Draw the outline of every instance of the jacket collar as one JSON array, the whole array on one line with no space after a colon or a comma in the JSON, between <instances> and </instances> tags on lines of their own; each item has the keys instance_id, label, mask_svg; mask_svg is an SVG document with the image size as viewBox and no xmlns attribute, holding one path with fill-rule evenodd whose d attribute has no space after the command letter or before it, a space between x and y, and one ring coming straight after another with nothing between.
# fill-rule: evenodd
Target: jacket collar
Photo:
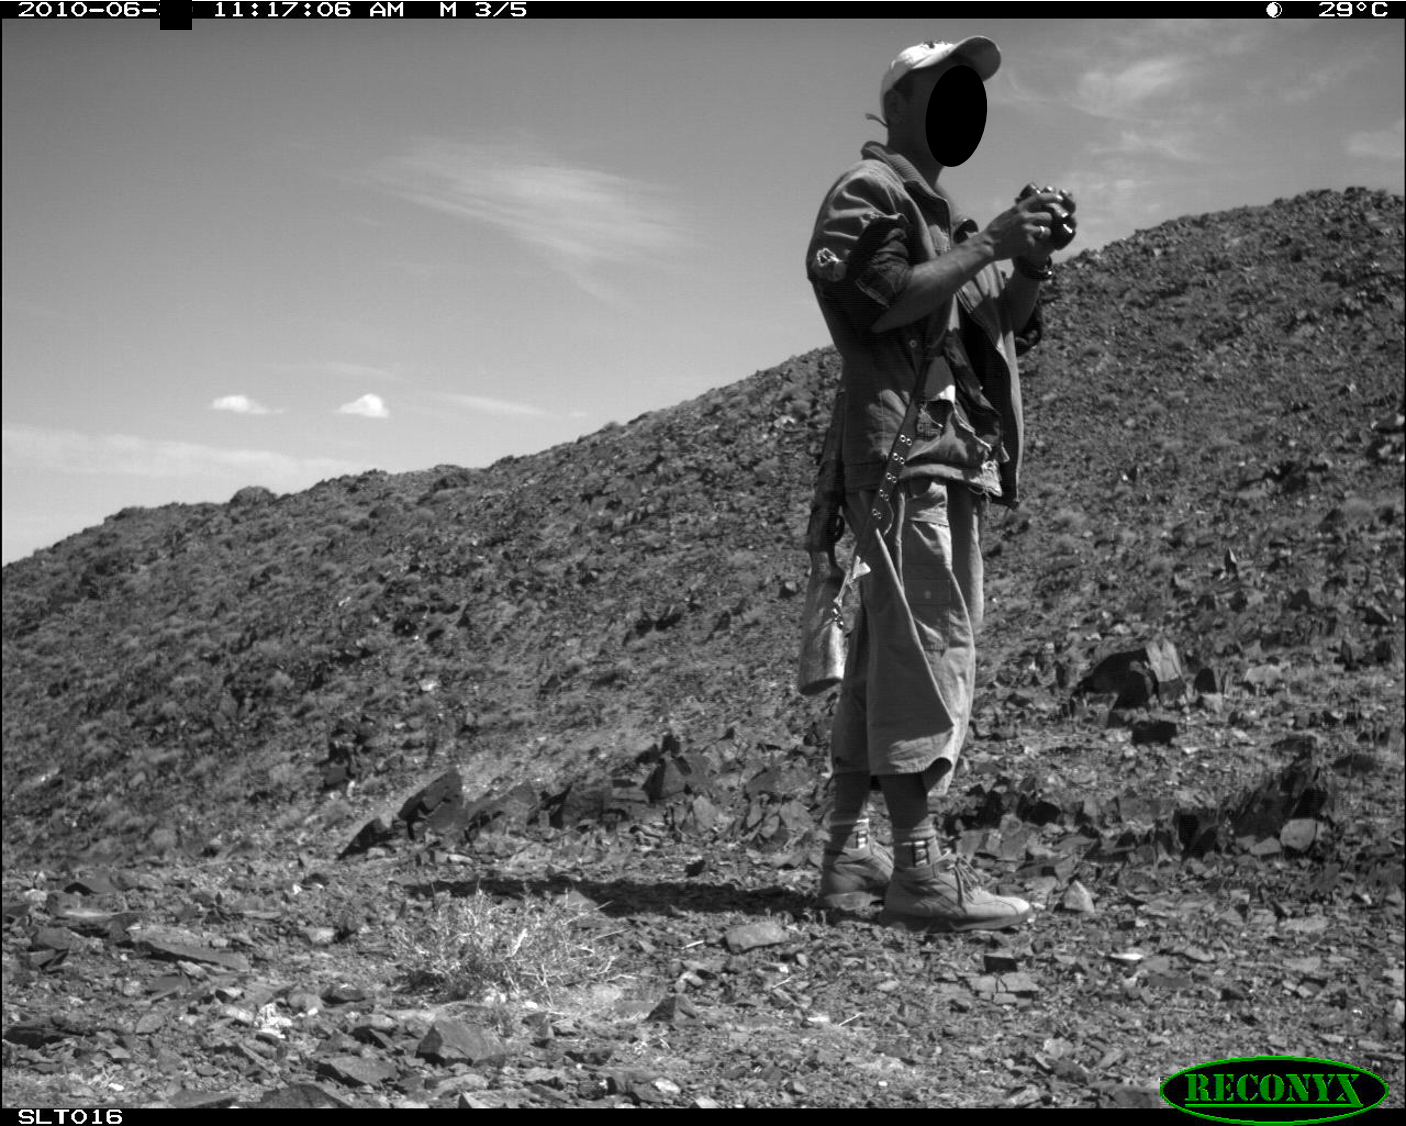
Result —
<instances>
[{"instance_id":1,"label":"jacket collar","mask_svg":"<svg viewBox=\"0 0 1406 1126\"><path fill-rule=\"evenodd\" d=\"M961 212L952 198L940 185L935 188L924 179L916 167L904 155L880 142L872 141L865 144L860 151L863 158L881 160L897 173L911 193L937 205L940 214L947 217L954 241L961 241L980 228L975 220Z\"/></svg>"}]
</instances>

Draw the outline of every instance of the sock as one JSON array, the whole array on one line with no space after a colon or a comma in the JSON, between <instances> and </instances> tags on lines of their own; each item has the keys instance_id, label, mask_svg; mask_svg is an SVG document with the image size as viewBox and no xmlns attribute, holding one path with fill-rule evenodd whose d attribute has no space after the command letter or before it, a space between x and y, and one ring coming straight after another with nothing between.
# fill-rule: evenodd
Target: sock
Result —
<instances>
[{"instance_id":1,"label":"sock","mask_svg":"<svg viewBox=\"0 0 1406 1126\"><path fill-rule=\"evenodd\" d=\"M893 826L895 865L907 868L924 866L937 858L938 853L936 828L928 808L927 789L920 773L879 776L881 787Z\"/></svg>"},{"instance_id":2,"label":"sock","mask_svg":"<svg viewBox=\"0 0 1406 1126\"><path fill-rule=\"evenodd\" d=\"M865 817L852 822L838 822L832 819L828 823L829 839L824 850L828 855L836 855L842 852L867 852L870 838L870 819Z\"/></svg>"},{"instance_id":3,"label":"sock","mask_svg":"<svg viewBox=\"0 0 1406 1126\"><path fill-rule=\"evenodd\" d=\"M869 820L866 814L870 785L870 777L867 772L845 772L834 774L833 808L827 822L829 838L825 851L834 853L846 850L861 850L868 847Z\"/></svg>"}]
</instances>

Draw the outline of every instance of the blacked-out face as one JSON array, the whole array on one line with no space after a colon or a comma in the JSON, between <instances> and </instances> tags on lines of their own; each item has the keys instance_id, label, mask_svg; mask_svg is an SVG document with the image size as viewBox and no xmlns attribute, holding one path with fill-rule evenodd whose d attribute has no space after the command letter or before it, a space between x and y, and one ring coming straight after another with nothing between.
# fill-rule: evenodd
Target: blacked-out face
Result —
<instances>
[{"instance_id":1,"label":"blacked-out face","mask_svg":"<svg viewBox=\"0 0 1406 1126\"><path fill-rule=\"evenodd\" d=\"M929 72L915 71L910 81L910 109L917 117L911 120L922 122L922 135L934 160L944 167L957 167L969 159L979 145L987 121L987 100L984 84L975 70L958 59L939 64ZM909 134L916 143L918 138Z\"/></svg>"},{"instance_id":2,"label":"blacked-out face","mask_svg":"<svg viewBox=\"0 0 1406 1126\"><path fill-rule=\"evenodd\" d=\"M974 69L960 63L943 73L932 88L925 114L926 137L929 149L937 162L945 167L959 166L972 156L981 141L987 119L987 100L984 84Z\"/></svg>"}]
</instances>

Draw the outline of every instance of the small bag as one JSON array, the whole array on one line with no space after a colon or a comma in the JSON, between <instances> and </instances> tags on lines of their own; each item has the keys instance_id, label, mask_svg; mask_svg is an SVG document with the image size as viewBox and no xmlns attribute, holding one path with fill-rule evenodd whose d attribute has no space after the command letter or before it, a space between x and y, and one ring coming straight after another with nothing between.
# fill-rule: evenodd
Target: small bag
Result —
<instances>
[{"instance_id":1,"label":"small bag","mask_svg":"<svg viewBox=\"0 0 1406 1126\"><path fill-rule=\"evenodd\" d=\"M811 554L808 582L802 617L802 636L797 681L798 692L806 696L816 695L840 683L843 677L847 653L844 623L837 609L846 575L837 562L832 548L828 551Z\"/></svg>"},{"instance_id":2,"label":"small bag","mask_svg":"<svg viewBox=\"0 0 1406 1126\"><path fill-rule=\"evenodd\" d=\"M841 682L847 657L846 626L843 611L847 594L870 568L863 559L874 537L885 535L894 518L893 499L902 471L914 444L916 423L921 415L923 379L920 373L885 463L884 472L862 527L857 531L853 555L848 570L841 572L833 556L834 539L820 533L826 530L823 499L834 485L826 480L823 455L807 546L812 560L802 623L802 636L796 688L804 695L815 695ZM838 402L831 426L838 450Z\"/></svg>"},{"instance_id":3,"label":"small bag","mask_svg":"<svg viewBox=\"0 0 1406 1126\"><path fill-rule=\"evenodd\" d=\"M943 353L934 359L927 374L925 393L928 397L918 418L916 436L921 443L936 442L936 446L925 452L925 457L936 462L965 469L978 469L988 461L995 459L1004 460L1002 445L1002 420L999 412L988 402L957 334L949 331L943 340Z\"/></svg>"}]
</instances>

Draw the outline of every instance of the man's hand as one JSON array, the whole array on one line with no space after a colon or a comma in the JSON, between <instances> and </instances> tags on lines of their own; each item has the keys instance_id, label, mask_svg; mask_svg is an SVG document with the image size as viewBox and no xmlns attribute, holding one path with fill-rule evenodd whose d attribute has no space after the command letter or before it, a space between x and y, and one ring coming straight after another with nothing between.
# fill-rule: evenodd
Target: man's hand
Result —
<instances>
[{"instance_id":1,"label":"man's hand","mask_svg":"<svg viewBox=\"0 0 1406 1126\"><path fill-rule=\"evenodd\" d=\"M983 233L988 236L997 260L1004 260L1022 256L1037 260L1046 259L1051 250L1061 248L1051 245L1050 235L1053 227L1062 222L1073 226L1074 199L1066 194L1047 188L1024 195L1014 206L993 219Z\"/></svg>"},{"instance_id":2,"label":"man's hand","mask_svg":"<svg viewBox=\"0 0 1406 1126\"><path fill-rule=\"evenodd\" d=\"M1047 185L1043 188L1039 188L1033 183L1028 183L1016 198L1017 203L1026 198L1044 192L1056 192L1059 200L1047 208L1052 218L1052 224L1048 242L1048 250L1062 250L1072 242L1077 232L1077 221L1073 216L1076 206L1071 193L1059 191Z\"/></svg>"},{"instance_id":3,"label":"man's hand","mask_svg":"<svg viewBox=\"0 0 1406 1126\"><path fill-rule=\"evenodd\" d=\"M1063 224L1073 227L1073 198L1052 188L1036 189L1033 183L1012 208L997 216L984 230L935 258L913 267L903 293L871 324L872 333L882 333L931 314L956 293L959 288L992 262L1022 257L1033 264L1047 262L1051 251L1068 244L1051 238L1051 230ZM1010 279L1006 294L1014 324L1025 325L1035 301L1038 286L1018 274Z\"/></svg>"}]
</instances>

